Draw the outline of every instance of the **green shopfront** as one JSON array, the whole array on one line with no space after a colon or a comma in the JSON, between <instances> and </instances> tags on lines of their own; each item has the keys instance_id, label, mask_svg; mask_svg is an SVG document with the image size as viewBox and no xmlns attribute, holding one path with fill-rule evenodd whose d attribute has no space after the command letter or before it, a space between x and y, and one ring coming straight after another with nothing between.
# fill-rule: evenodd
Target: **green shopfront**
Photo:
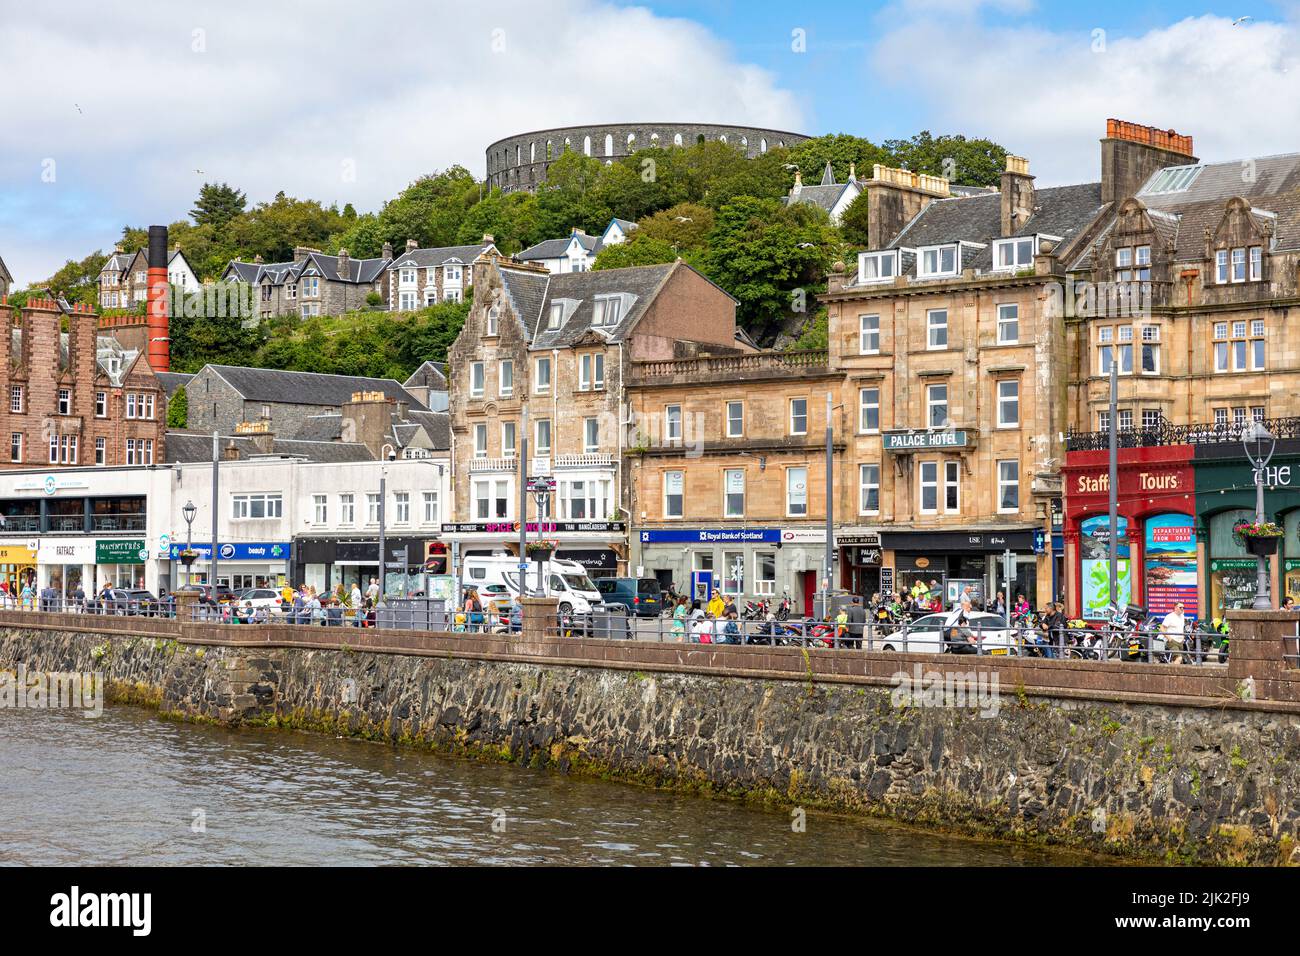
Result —
<instances>
[{"instance_id":1,"label":"green shopfront","mask_svg":"<svg viewBox=\"0 0 1300 956\"><path fill-rule=\"evenodd\" d=\"M1225 611L1249 606L1257 594L1257 561L1233 535L1232 528L1238 521L1255 519L1256 491L1253 469L1245 457L1240 441L1197 445L1195 451L1197 531L1206 559L1205 594L1208 614L1219 618ZM1285 529L1277 554L1270 562L1269 579L1275 606L1289 594L1300 604L1300 439L1281 439L1265 474L1264 517Z\"/></svg>"}]
</instances>

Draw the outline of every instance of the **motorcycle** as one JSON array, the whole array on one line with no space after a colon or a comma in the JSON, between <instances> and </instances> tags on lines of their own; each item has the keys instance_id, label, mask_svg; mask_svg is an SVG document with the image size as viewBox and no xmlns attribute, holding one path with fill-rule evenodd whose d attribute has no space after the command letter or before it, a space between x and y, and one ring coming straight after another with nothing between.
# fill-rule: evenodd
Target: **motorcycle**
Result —
<instances>
[{"instance_id":1,"label":"motorcycle","mask_svg":"<svg viewBox=\"0 0 1300 956\"><path fill-rule=\"evenodd\" d=\"M777 621L785 621L789 619L792 605L789 595L786 593L777 609L775 616Z\"/></svg>"},{"instance_id":2,"label":"motorcycle","mask_svg":"<svg viewBox=\"0 0 1300 956\"><path fill-rule=\"evenodd\" d=\"M751 600L747 601L740 615L741 620L746 621L753 621L766 620L770 612L770 602L764 599L757 602Z\"/></svg>"}]
</instances>

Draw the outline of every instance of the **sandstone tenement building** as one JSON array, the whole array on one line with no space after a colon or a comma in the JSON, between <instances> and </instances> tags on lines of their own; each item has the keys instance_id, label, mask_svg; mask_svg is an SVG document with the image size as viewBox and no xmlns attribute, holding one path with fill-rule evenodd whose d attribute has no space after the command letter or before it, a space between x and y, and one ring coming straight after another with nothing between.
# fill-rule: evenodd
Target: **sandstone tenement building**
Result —
<instances>
[{"instance_id":1,"label":"sandstone tenement building","mask_svg":"<svg viewBox=\"0 0 1300 956\"><path fill-rule=\"evenodd\" d=\"M751 158L767 152L770 148L791 146L810 138L805 135L786 131L731 125L664 123L629 123L552 128L513 135L491 144L486 151L487 186L509 192L520 190L534 191L545 180L550 163L568 149L611 163L643 149L654 147L687 146L706 141L718 141L734 145Z\"/></svg>"},{"instance_id":2,"label":"sandstone tenement building","mask_svg":"<svg viewBox=\"0 0 1300 956\"><path fill-rule=\"evenodd\" d=\"M6 371L5 391L0 408L0 436L7 438L7 452L0 454L3 467L86 465L149 465L163 460L166 393L140 350L123 348L112 336L100 336L98 316L88 308L47 299L30 299L20 311L0 301L0 367Z\"/></svg>"}]
</instances>

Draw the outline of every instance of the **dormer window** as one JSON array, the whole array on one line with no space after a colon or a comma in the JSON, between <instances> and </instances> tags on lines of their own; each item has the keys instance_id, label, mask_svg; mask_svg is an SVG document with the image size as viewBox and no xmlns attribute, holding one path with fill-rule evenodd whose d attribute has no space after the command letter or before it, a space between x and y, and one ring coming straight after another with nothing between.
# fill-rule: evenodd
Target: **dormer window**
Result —
<instances>
[{"instance_id":1,"label":"dormer window","mask_svg":"<svg viewBox=\"0 0 1300 956\"><path fill-rule=\"evenodd\" d=\"M957 275L960 261L959 248L957 244L924 247L919 250L918 265L918 278L931 278Z\"/></svg>"},{"instance_id":2,"label":"dormer window","mask_svg":"<svg viewBox=\"0 0 1300 956\"><path fill-rule=\"evenodd\" d=\"M898 274L898 254L896 250L882 252L864 253L859 254L859 283L887 281L894 279Z\"/></svg>"},{"instance_id":3,"label":"dormer window","mask_svg":"<svg viewBox=\"0 0 1300 956\"><path fill-rule=\"evenodd\" d=\"M622 298L617 296L610 296L606 297L596 297L594 304L594 312L592 324L596 327L609 327L617 325L620 321L622 308Z\"/></svg>"},{"instance_id":4,"label":"dormer window","mask_svg":"<svg viewBox=\"0 0 1300 956\"><path fill-rule=\"evenodd\" d=\"M565 311L563 303L556 302L551 304L547 326L548 330L555 330L559 329L563 321Z\"/></svg>"},{"instance_id":5,"label":"dormer window","mask_svg":"<svg viewBox=\"0 0 1300 956\"><path fill-rule=\"evenodd\" d=\"M1031 236L999 240L994 240L994 271L1016 271L1033 267L1036 238Z\"/></svg>"},{"instance_id":6,"label":"dormer window","mask_svg":"<svg viewBox=\"0 0 1300 956\"><path fill-rule=\"evenodd\" d=\"M1143 282L1150 281L1151 275L1151 247L1148 245L1117 247L1115 251L1116 255L1115 263L1116 267L1115 278L1119 282L1139 281Z\"/></svg>"},{"instance_id":7,"label":"dormer window","mask_svg":"<svg viewBox=\"0 0 1300 956\"><path fill-rule=\"evenodd\" d=\"M1240 283L1248 281L1262 281L1262 246L1217 249L1215 256L1215 280L1217 284Z\"/></svg>"}]
</instances>

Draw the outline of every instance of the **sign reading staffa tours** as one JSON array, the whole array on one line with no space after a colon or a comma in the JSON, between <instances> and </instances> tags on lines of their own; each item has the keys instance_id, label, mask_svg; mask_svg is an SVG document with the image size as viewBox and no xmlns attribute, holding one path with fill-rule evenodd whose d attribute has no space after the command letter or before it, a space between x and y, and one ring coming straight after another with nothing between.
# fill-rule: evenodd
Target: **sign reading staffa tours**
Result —
<instances>
[{"instance_id":1,"label":"sign reading staffa tours","mask_svg":"<svg viewBox=\"0 0 1300 956\"><path fill-rule=\"evenodd\" d=\"M138 564L143 560L142 555L146 548L146 542L142 539L118 539L104 540L96 540L95 556L96 564Z\"/></svg>"},{"instance_id":2,"label":"sign reading staffa tours","mask_svg":"<svg viewBox=\"0 0 1300 956\"><path fill-rule=\"evenodd\" d=\"M883 447L885 451L898 453L946 448L965 448L969 444L967 431L962 429L940 431L889 431L882 433Z\"/></svg>"}]
</instances>

